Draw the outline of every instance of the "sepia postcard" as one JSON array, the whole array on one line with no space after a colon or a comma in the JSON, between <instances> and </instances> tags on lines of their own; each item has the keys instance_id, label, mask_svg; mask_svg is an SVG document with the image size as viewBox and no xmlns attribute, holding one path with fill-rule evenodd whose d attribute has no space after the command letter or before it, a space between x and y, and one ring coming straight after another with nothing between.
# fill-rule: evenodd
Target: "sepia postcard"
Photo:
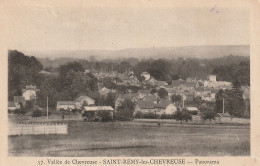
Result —
<instances>
[{"instance_id":1,"label":"sepia postcard","mask_svg":"<svg viewBox=\"0 0 260 166\"><path fill-rule=\"evenodd\" d=\"M259 104L260 82L260 3L256 0L233 0L229 1L203 0L190 1L186 0L135 0L131 1L121 0L80 0L74 1L64 0L46 1L20 0L8 1L2 0L0 5L1 59L1 107L0 166L38 166L141 165L235 165L252 166L260 164Z\"/></svg>"}]
</instances>

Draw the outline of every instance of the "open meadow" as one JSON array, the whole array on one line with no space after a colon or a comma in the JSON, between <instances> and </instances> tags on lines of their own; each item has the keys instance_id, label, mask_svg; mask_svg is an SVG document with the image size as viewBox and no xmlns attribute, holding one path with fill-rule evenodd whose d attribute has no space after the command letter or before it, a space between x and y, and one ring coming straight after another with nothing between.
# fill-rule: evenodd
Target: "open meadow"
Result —
<instances>
[{"instance_id":1,"label":"open meadow","mask_svg":"<svg viewBox=\"0 0 260 166\"><path fill-rule=\"evenodd\" d=\"M31 135L9 136L9 156L42 156L79 157L101 156L105 157L114 156L246 156L250 155L250 126L225 126L207 125L203 126L189 125L176 125L170 126L164 125L159 127L154 123L122 122L110 122L106 123L92 122L69 122L68 127L68 135Z\"/></svg>"}]
</instances>

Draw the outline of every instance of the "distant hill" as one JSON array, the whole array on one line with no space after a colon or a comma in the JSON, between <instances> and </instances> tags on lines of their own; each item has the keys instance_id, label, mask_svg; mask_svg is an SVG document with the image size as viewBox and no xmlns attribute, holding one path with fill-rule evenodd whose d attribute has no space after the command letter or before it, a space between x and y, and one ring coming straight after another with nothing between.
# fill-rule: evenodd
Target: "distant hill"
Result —
<instances>
[{"instance_id":1,"label":"distant hill","mask_svg":"<svg viewBox=\"0 0 260 166\"><path fill-rule=\"evenodd\" d=\"M250 56L250 45L205 45L203 46L192 46L176 47L142 48L132 48L120 50L89 50L67 51L47 51L43 52L33 51L28 52L26 51L22 51L26 54L38 57L41 62L42 62L44 66L48 65L47 63L52 59L57 59L54 64L48 64L52 66L56 66L65 62L70 61L77 59L89 59L95 57L95 60L113 61L116 60L122 61L124 59L132 58L136 58L140 60L143 59L147 59L151 58L156 59L160 58L173 59L182 57L183 58L196 58L209 59L216 58L224 56L232 55L245 56ZM49 58L51 59L44 59Z\"/></svg>"}]
</instances>

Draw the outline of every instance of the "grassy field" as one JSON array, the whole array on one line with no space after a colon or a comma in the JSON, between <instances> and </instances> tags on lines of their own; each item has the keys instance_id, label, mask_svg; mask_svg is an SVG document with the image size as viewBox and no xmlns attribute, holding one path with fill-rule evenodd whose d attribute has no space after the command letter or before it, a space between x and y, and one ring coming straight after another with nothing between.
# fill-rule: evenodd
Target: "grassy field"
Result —
<instances>
[{"instance_id":1,"label":"grassy field","mask_svg":"<svg viewBox=\"0 0 260 166\"><path fill-rule=\"evenodd\" d=\"M173 126L163 126L159 127L155 124L151 123L123 122L96 123L86 122L69 122L69 135L35 135L13 136L9 136L9 156L65 156L73 157L106 156L245 156L250 155L250 126L198 126L194 125L186 126L179 125Z\"/></svg>"}]
</instances>

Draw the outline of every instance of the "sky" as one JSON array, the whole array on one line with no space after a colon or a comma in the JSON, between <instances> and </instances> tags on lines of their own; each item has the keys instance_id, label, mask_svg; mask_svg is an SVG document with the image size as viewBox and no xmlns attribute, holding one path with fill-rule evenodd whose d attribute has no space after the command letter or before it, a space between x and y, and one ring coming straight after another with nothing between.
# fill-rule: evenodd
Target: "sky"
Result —
<instances>
[{"instance_id":1,"label":"sky","mask_svg":"<svg viewBox=\"0 0 260 166\"><path fill-rule=\"evenodd\" d=\"M147 8L139 7L110 8L104 7L86 7L78 6L70 8L55 7L51 5L38 4L34 7L28 6L17 6L14 8L8 8L8 32L10 37L8 48L13 49L31 51L66 50L119 50L129 48L169 47L173 47L195 45L249 45L250 41L249 12L241 8L221 8L217 6L198 8L185 8L153 7Z\"/></svg>"}]
</instances>

